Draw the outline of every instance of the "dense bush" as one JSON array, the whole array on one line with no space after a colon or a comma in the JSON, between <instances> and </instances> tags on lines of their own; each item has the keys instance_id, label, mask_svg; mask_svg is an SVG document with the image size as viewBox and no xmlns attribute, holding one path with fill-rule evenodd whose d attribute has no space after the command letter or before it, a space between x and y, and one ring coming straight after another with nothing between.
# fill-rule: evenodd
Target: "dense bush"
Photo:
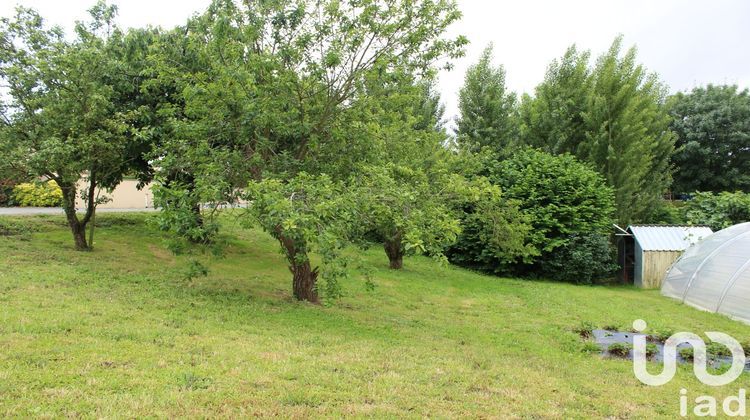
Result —
<instances>
[{"instance_id":1,"label":"dense bush","mask_svg":"<svg viewBox=\"0 0 750 420\"><path fill-rule=\"evenodd\" d=\"M540 259L540 267L542 274L551 279L559 281L564 281L581 284L589 284L596 283L611 277L617 268L614 259L613 250L607 236L602 234L590 233L592 234L575 234L571 236L569 241L552 252L544 255Z\"/></svg>"},{"instance_id":2,"label":"dense bush","mask_svg":"<svg viewBox=\"0 0 750 420\"><path fill-rule=\"evenodd\" d=\"M486 171L492 183L501 187L504 199L517 205L526 222L532 227L526 231L525 244L531 250L522 257L508 262L491 254L474 253L469 255L455 255L465 250L480 249L485 245L480 241L482 225L472 226L460 238L453 251L452 260L464 265L477 267L487 271L537 275L545 274L543 268L558 261L556 253L576 238L593 234L604 234L610 230L614 212L614 192L596 171L569 155L553 155L537 150L528 149L519 151L507 160L486 163ZM591 282L599 275L611 271L606 261L611 258L609 248L594 240L577 239L576 243L588 247L579 251L572 248L561 252L569 254L576 253L578 267L587 266L582 280L573 277L577 269L572 268L557 278L561 280Z\"/></svg>"},{"instance_id":3,"label":"dense bush","mask_svg":"<svg viewBox=\"0 0 750 420\"><path fill-rule=\"evenodd\" d=\"M686 221L691 224L710 226L714 231L723 229L738 223L750 221L750 194L739 192L723 192L716 194L708 192L697 192L692 199L687 201L684 208Z\"/></svg>"},{"instance_id":4,"label":"dense bush","mask_svg":"<svg viewBox=\"0 0 750 420\"><path fill-rule=\"evenodd\" d=\"M53 181L49 181L45 183L23 183L19 184L13 188L13 196L14 200L19 206L26 207L57 207L62 205L63 195L58 185Z\"/></svg>"},{"instance_id":5,"label":"dense bush","mask_svg":"<svg viewBox=\"0 0 750 420\"><path fill-rule=\"evenodd\" d=\"M573 234L598 232L602 233L609 232L613 221L614 207L614 194L612 189L596 171L567 154L555 156L538 150L527 149L519 152L509 159L501 162L491 169L490 179L502 188L506 198L517 200L522 211L531 217L531 223L534 228L528 240L542 252L550 252L567 243Z\"/></svg>"}]
</instances>

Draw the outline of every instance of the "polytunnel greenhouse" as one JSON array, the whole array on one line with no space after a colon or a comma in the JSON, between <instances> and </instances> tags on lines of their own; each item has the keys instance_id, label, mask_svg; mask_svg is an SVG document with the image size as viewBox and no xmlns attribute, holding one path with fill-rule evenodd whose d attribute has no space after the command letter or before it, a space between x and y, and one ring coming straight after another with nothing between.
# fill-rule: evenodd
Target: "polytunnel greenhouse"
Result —
<instances>
[{"instance_id":1,"label":"polytunnel greenhouse","mask_svg":"<svg viewBox=\"0 0 750 420\"><path fill-rule=\"evenodd\" d=\"M668 272L661 290L663 295L677 299L692 306L705 310L724 314L750 324L750 223L742 223L715 233L689 248Z\"/></svg>"}]
</instances>

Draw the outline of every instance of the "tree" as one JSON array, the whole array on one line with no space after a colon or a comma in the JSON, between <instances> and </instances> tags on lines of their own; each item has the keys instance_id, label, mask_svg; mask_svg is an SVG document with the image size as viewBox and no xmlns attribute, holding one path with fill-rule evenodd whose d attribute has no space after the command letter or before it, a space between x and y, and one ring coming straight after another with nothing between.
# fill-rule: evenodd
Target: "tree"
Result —
<instances>
[{"instance_id":1,"label":"tree","mask_svg":"<svg viewBox=\"0 0 750 420\"><path fill-rule=\"evenodd\" d=\"M591 85L591 72L589 68L590 52L578 52L575 46L571 46L559 61L555 59L548 67L544 82L536 87L534 97L524 96L520 111L522 121L521 134L524 143L552 154L576 153L579 145L585 138L584 114Z\"/></svg>"},{"instance_id":2,"label":"tree","mask_svg":"<svg viewBox=\"0 0 750 420\"><path fill-rule=\"evenodd\" d=\"M516 99L515 94L506 92L505 81L505 72L503 66L493 67L493 48L490 44L484 51L477 63L469 67L465 76L464 84L459 93L459 107L460 115L457 121L456 139L459 145L473 151L477 151L483 147L488 147L497 152L502 152L514 142L518 134L518 121L515 115Z\"/></svg>"},{"instance_id":3,"label":"tree","mask_svg":"<svg viewBox=\"0 0 750 420\"><path fill-rule=\"evenodd\" d=\"M644 220L659 207L663 196L671 182L671 171L670 158L674 149L675 135L669 129L670 118L665 109L666 88L659 81L655 74L647 74L644 68L636 63L636 51L633 47L620 58L621 40L619 36L605 55L599 58L593 72L592 86L584 119L586 127L586 137L577 154L582 160L590 162L603 174L614 188L617 207L617 220L622 223Z\"/></svg>"},{"instance_id":4,"label":"tree","mask_svg":"<svg viewBox=\"0 0 750 420\"><path fill-rule=\"evenodd\" d=\"M618 37L607 52L598 58L594 67L587 70L589 52L579 53L571 47L559 63L554 61L544 82L536 89L537 97L526 101L523 108L524 140L526 144L540 146L551 153L571 153L581 160L590 163L603 175L614 189L618 221L625 224L646 219L659 207L663 193L667 191L671 181L670 157L674 149L675 135L669 129L670 118L665 109L666 88L661 84L655 74L650 74L636 62L636 51L633 47L623 55L621 51L622 38Z\"/></svg>"},{"instance_id":5,"label":"tree","mask_svg":"<svg viewBox=\"0 0 750 420\"><path fill-rule=\"evenodd\" d=\"M319 302L318 278L321 273L319 267L313 267L309 256L313 252L320 254L323 260L323 277L326 281L326 290L329 297L337 297L339 293L338 280L346 276L346 270L342 263L341 250L349 242L357 217L356 213L357 207L342 183L333 181L326 175L316 176L301 173L287 182L271 179L251 182L245 196L253 204L248 207L246 222L257 222L267 232L277 239L288 262L293 278L293 294L296 299L315 303Z\"/></svg>"},{"instance_id":6,"label":"tree","mask_svg":"<svg viewBox=\"0 0 750 420\"><path fill-rule=\"evenodd\" d=\"M443 146L447 136L442 127L443 108L439 97L434 91L432 78L426 77L418 79L407 71L395 71L388 74L377 73L366 79L358 100L347 113L346 119L352 122L345 125L341 134L349 139L362 139L346 153L345 162L333 152L324 160L339 168L346 168L352 178L351 184L356 190L363 220L364 229L382 242L392 269L402 269L404 254L426 254L442 259L444 249L454 241L459 230L457 216L445 201L445 183L450 181L449 174L441 163L447 153ZM361 151L352 153L353 148Z\"/></svg>"},{"instance_id":7,"label":"tree","mask_svg":"<svg viewBox=\"0 0 750 420\"><path fill-rule=\"evenodd\" d=\"M357 180L357 193L360 200L365 225L371 228L383 242L383 246L392 269L401 269L403 265L403 257L407 254L426 254L435 257L443 257L443 251L454 242L460 232L459 221L456 215L446 203L440 191L435 190L422 170L392 164L385 166L371 166L363 169Z\"/></svg>"},{"instance_id":8,"label":"tree","mask_svg":"<svg viewBox=\"0 0 750 420\"><path fill-rule=\"evenodd\" d=\"M673 161L676 167L672 191L679 193L691 193L695 191L738 191L750 192L750 93L747 89L739 91L737 86L719 86L709 85L693 89L690 93L678 93L672 96L668 102L668 107L672 120L670 127L677 135L677 149L674 154Z\"/></svg>"},{"instance_id":9,"label":"tree","mask_svg":"<svg viewBox=\"0 0 750 420\"><path fill-rule=\"evenodd\" d=\"M448 39L444 37L445 28L460 17L455 3L444 0L414 0L349 2L301 0L290 2L245 2L239 5L227 0L215 0L206 14L192 20L185 28L188 50L197 52L199 59L210 64L204 71L197 71L184 80L180 92L186 103L186 115L174 118L180 133L166 150L178 147L202 152L183 159L175 156L163 160L165 170L184 167L193 180L175 186L192 194L184 203L216 203L229 200L245 182L267 186L286 193L285 186L305 186L296 179L301 172L339 182L350 177L351 159L325 160L326 155L343 157L355 150L358 139L347 136L351 130L346 125L367 79L397 71L412 74L433 74L436 61L460 55L465 38ZM309 228L301 238L297 231L275 227L275 216L254 214L254 218L278 239L288 258L307 254L307 244L318 242L315 236L324 232ZM290 259L298 299L314 300L318 273ZM288 200L288 195L260 191L268 199ZM326 190L313 189L306 191L306 202L319 202L312 195ZM175 74L166 61L160 72ZM274 209L271 201L257 209ZM285 180L279 185L273 184L273 179Z\"/></svg>"},{"instance_id":10,"label":"tree","mask_svg":"<svg viewBox=\"0 0 750 420\"><path fill-rule=\"evenodd\" d=\"M143 140L138 131L139 110L134 99L138 92L138 71L131 66L134 47L128 44L130 39L112 24L117 9L100 2L90 10L91 22L76 24L76 39L68 41L59 27L46 28L43 19L33 10L18 7L15 19L3 19L0 23L0 77L8 88L9 101L2 106L3 141L9 143L15 156L32 177L48 177L60 186L63 196L63 207L78 250L90 250L92 245L86 238L86 225L93 219L100 189L113 189L127 172L138 171L142 178L148 175L142 171L147 165L142 156ZM76 211L76 199L84 179L87 184L81 194L87 209L81 218Z\"/></svg>"}]
</instances>

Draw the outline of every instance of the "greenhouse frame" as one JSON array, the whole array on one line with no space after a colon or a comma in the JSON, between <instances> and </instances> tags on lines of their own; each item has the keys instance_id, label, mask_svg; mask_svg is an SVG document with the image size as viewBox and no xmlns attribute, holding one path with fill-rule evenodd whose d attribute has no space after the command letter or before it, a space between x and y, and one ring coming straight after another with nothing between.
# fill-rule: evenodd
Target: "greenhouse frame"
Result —
<instances>
[{"instance_id":1,"label":"greenhouse frame","mask_svg":"<svg viewBox=\"0 0 750 420\"><path fill-rule=\"evenodd\" d=\"M714 233L688 249L669 271L663 283L661 291L663 295L680 300L684 303L703 310L724 314L750 324L750 223L742 223Z\"/></svg>"}]
</instances>

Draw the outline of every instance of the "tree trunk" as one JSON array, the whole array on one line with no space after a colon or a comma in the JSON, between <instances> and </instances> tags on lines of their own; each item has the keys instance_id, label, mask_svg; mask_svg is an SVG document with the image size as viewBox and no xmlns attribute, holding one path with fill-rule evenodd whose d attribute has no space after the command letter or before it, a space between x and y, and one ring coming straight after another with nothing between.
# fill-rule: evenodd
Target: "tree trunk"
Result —
<instances>
[{"instance_id":1,"label":"tree trunk","mask_svg":"<svg viewBox=\"0 0 750 420\"><path fill-rule=\"evenodd\" d=\"M200 237L196 237L191 235L189 238L190 242L197 244L207 244L211 241L209 237L204 230L204 220L202 216L200 203L192 205L191 209L194 219L196 227L200 230Z\"/></svg>"},{"instance_id":2,"label":"tree trunk","mask_svg":"<svg viewBox=\"0 0 750 420\"><path fill-rule=\"evenodd\" d=\"M318 268L312 268L303 246L302 250L293 239L288 237L283 234L281 228L277 226L276 233L278 238L285 251L286 256L289 263L289 268L293 276L293 295L297 300L306 301L313 303L319 303L319 298L316 285L318 274ZM304 258L297 258L301 256Z\"/></svg>"},{"instance_id":3,"label":"tree trunk","mask_svg":"<svg viewBox=\"0 0 750 420\"><path fill-rule=\"evenodd\" d=\"M389 259L389 267L392 269L401 269L403 266L403 250L400 235L397 235L396 237L390 240L386 239L384 242L384 248L387 255Z\"/></svg>"},{"instance_id":4,"label":"tree trunk","mask_svg":"<svg viewBox=\"0 0 750 420\"><path fill-rule=\"evenodd\" d=\"M294 296L297 300L306 301L314 303L319 303L319 298L316 286L318 272L318 268L312 269L309 261L299 264L294 264L289 267L293 275L293 292Z\"/></svg>"},{"instance_id":5,"label":"tree trunk","mask_svg":"<svg viewBox=\"0 0 750 420\"><path fill-rule=\"evenodd\" d=\"M73 236L76 250L82 251L86 251L90 250L89 245L86 240L86 222L82 222L78 219L75 206L76 196L76 189L75 185L60 185L63 196L63 209L69 226Z\"/></svg>"}]
</instances>

